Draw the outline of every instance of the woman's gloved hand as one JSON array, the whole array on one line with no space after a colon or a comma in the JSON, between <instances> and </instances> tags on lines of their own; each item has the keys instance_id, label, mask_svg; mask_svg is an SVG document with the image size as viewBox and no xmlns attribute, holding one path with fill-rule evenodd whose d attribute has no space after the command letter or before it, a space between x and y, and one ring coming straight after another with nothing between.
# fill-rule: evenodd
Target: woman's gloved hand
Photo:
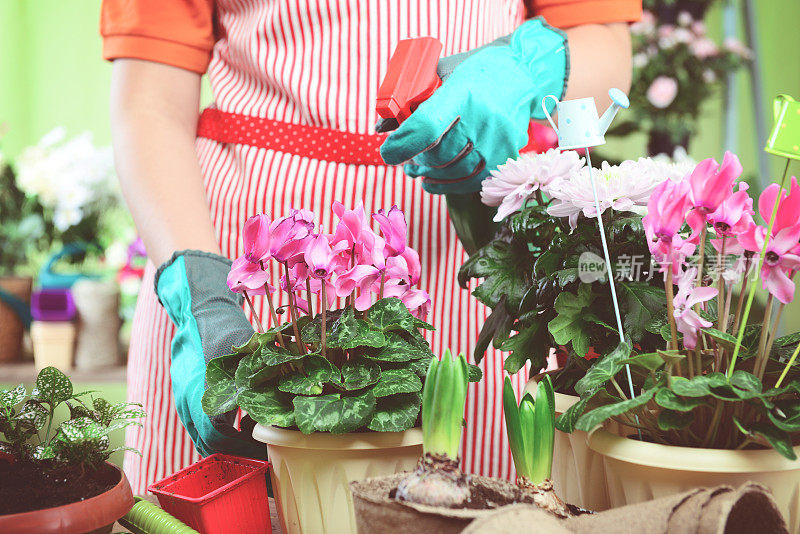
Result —
<instances>
[{"instance_id":1,"label":"woman's gloved hand","mask_svg":"<svg viewBox=\"0 0 800 534\"><path fill-rule=\"evenodd\" d=\"M381 147L381 156L388 165L406 163L404 170L411 177L422 177L422 186L428 193L472 193L480 190L482 181L492 169L518 155L519 150L527 144L527 131L531 118L544 119L541 103L543 97L550 94L563 98L569 69L568 42L564 33L547 25L542 19L533 19L524 23L511 34L472 52L444 58L439 63L439 75L445 80L429 99L422 103L386 140Z\"/></svg>"},{"instance_id":2,"label":"woman's gloved hand","mask_svg":"<svg viewBox=\"0 0 800 534\"><path fill-rule=\"evenodd\" d=\"M156 294L177 329L172 342L170 371L173 392L179 418L191 437L198 452L205 456L220 452L256 458L265 458L265 449L247 433L238 431L233 426L235 411L211 418L204 413L201 403L205 387L206 364L211 358L231 353L232 346L245 344L254 332L241 307L240 297L227 288L226 279L232 262L221 256L199 251L188 250L175 253L172 258L159 268L155 278Z\"/></svg>"}]
</instances>

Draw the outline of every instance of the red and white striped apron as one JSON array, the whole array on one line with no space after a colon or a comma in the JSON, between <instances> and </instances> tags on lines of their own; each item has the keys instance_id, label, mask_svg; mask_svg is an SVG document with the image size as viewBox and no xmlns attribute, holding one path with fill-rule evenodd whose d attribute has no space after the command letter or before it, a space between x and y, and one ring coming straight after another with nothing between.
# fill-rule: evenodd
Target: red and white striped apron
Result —
<instances>
[{"instance_id":1,"label":"red and white striped apron","mask_svg":"<svg viewBox=\"0 0 800 534\"><path fill-rule=\"evenodd\" d=\"M521 0L219 0L217 6L222 38L216 43L208 73L217 110L359 134L374 134L376 92L391 54L400 38L432 35L444 42L444 55L472 49L513 31L523 21L524 9ZM326 229L336 224L330 206L336 199L351 207L362 200L368 213L397 204L407 215L411 245L420 252L423 273L420 285L432 295L432 312L428 319L437 329L428 336L435 354L442 354L445 348L471 356L480 329L489 312L457 283L457 270L467 258L448 219L444 198L423 192L418 182L405 176L400 167L346 164L306 157L280 150L233 144L198 138L196 147L204 178L208 199L222 253L233 259L243 253L239 230L247 218L261 211L275 218L294 208L312 209ZM144 493L147 485L200 459L177 417L170 384L169 357L173 327L152 290L153 265L148 266L137 307L128 362L129 401L142 402L149 415L142 428L130 427L126 444L142 452L142 457L127 453L124 467L135 493ZM469 389L462 457L466 472L509 478L513 472L502 416L503 354L490 350L481 363L484 379ZM519 392L525 387L527 368L512 378ZM262 301L259 316L268 317Z\"/></svg>"}]
</instances>

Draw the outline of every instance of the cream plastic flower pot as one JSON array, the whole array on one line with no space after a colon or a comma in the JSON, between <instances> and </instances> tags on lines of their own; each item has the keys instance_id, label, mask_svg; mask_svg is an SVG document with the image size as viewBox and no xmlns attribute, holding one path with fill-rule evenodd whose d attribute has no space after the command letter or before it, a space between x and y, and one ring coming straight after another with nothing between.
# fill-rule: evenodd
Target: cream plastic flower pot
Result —
<instances>
[{"instance_id":1,"label":"cream plastic flower pot","mask_svg":"<svg viewBox=\"0 0 800 534\"><path fill-rule=\"evenodd\" d=\"M32 321L30 333L33 349L35 368L37 373L46 367L53 366L64 372L70 371L73 366L73 360L76 335L76 325L71 322L56 322Z\"/></svg>"},{"instance_id":2,"label":"cream plastic flower pot","mask_svg":"<svg viewBox=\"0 0 800 534\"><path fill-rule=\"evenodd\" d=\"M697 487L707 487L725 484L736 487L748 481L759 482L770 489L793 534L800 534L800 461L790 461L771 449L739 451L682 447L643 442L618 436L602 429L598 429L589 434L587 441L589 448L603 458L611 507L616 507L640 502L682 492ZM793 449L800 456L800 445Z\"/></svg>"},{"instance_id":3,"label":"cream plastic flower pot","mask_svg":"<svg viewBox=\"0 0 800 534\"><path fill-rule=\"evenodd\" d=\"M555 491L564 501L592 511L602 511L610 508L606 487L605 475L602 457L587 447L587 432L575 430L571 435L556 430L555 435L552 475ZM555 393L555 410L558 417L579 400L577 396ZM525 391L535 396L536 388L536 381L532 379L526 385Z\"/></svg>"},{"instance_id":4,"label":"cream plastic flower pot","mask_svg":"<svg viewBox=\"0 0 800 534\"><path fill-rule=\"evenodd\" d=\"M271 469L273 489L284 534L338 534L357 533L349 482L400 472L413 469L422 453L422 431L417 428L398 433L369 432L338 435L324 433L304 434L298 431L256 425L252 434L256 440L266 443Z\"/></svg>"}]
</instances>

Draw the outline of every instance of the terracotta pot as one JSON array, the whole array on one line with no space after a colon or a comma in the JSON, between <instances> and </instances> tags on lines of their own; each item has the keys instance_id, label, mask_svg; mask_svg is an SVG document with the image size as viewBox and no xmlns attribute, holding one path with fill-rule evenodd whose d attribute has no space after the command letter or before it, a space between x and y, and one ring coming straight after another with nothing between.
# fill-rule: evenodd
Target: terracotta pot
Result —
<instances>
[{"instance_id":1,"label":"terracotta pot","mask_svg":"<svg viewBox=\"0 0 800 534\"><path fill-rule=\"evenodd\" d=\"M337 435L325 433L304 434L298 431L256 425L253 432L254 438L267 444L272 483L283 534L344 534L357 532L349 482L371 477L387 475L413 469L422 453L422 432L418 427L399 433L368 432Z\"/></svg>"},{"instance_id":2,"label":"terracotta pot","mask_svg":"<svg viewBox=\"0 0 800 534\"><path fill-rule=\"evenodd\" d=\"M496 512L514 506L514 504L485 509L455 509L410 503L398 501L389 497L390 491L398 485L408 473L403 473L354 482L350 485L353 497L358 534L416 534L427 533L448 534L461 532L474 520L490 516ZM481 488L496 495L495 502L512 502L516 495L516 486L505 480L476 476L472 476L472 483Z\"/></svg>"},{"instance_id":3,"label":"terracotta pot","mask_svg":"<svg viewBox=\"0 0 800 534\"><path fill-rule=\"evenodd\" d=\"M120 475L119 483L107 492L85 500L57 507L9 515L0 515L0 532L7 534L35 533L40 534L75 534L79 533L98 534L111 532L114 523L131 509L134 503L132 492L127 479L122 471L117 466L112 466Z\"/></svg>"},{"instance_id":4,"label":"terracotta pot","mask_svg":"<svg viewBox=\"0 0 800 534\"><path fill-rule=\"evenodd\" d=\"M602 511L610 507L607 493L604 468L602 457L589 449L586 442L587 432L577 430L570 434L556 430L555 434L552 476L555 491L564 501L592 511ZM581 399L577 396L555 393L555 406L556 416L560 415ZM536 389L536 381L531 379L526 386L525 391L535 395ZM615 423L612 429L616 430Z\"/></svg>"},{"instance_id":5,"label":"terracotta pot","mask_svg":"<svg viewBox=\"0 0 800 534\"><path fill-rule=\"evenodd\" d=\"M770 489L777 505L789 525L790 532L800 534L800 461L790 461L771 449L738 451L682 447L643 442L616 435L602 429L598 429L589 434L587 442L590 449L603 457L610 503L613 508L682 492L697 487L709 487L724 484L736 487L750 481L758 482ZM793 449L800 455L800 445Z\"/></svg>"},{"instance_id":6,"label":"terracotta pot","mask_svg":"<svg viewBox=\"0 0 800 534\"><path fill-rule=\"evenodd\" d=\"M22 322L13 310L0 300L0 362L12 362L20 359L24 327ZM23 277L5 276L0 278L0 288L18 298L24 302L29 304L32 287L32 277Z\"/></svg>"}]
</instances>

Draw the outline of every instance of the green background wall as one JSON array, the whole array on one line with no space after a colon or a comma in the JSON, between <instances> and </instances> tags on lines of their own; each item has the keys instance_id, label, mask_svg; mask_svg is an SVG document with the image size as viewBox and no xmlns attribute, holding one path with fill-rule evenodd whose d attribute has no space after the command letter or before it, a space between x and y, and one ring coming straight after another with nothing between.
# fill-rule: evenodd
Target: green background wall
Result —
<instances>
[{"instance_id":1,"label":"green background wall","mask_svg":"<svg viewBox=\"0 0 800 534\"><path fill-rule=\"evenodd\" d=\"M94 132L96 141L106 145L110 140L107 105L111 68L101 58L101 43L98 30L100 0L0 0L0 132L6 131L0 138L0 147L11 158L25 146L32 144L53 127L63 124L71 135L86 130ZM738 108L740 146L737 150L748 174L755 173L757 165L753 118L754 105L762 107L771 121L771 100L774 95L784 92L800 98L800 32L796 29L800 15L800 0L756 0L756 14L762 53L762 74L765 88L766 102L753 102L745 72L738 76L742 98ZM722 152L722 100L720 96L706 105L700 118L700 134L691 141L690 154L697 159L713 156L719 158ZM624 141L611 139L607 148L613 156L633 158L643 153L644 139L635 137ZM713 37L721 34L721 2L710 13L707 21ZM773 173L769 178L775 180L781 164L778 158L770 157ZM796 304L796 312L787 315L800 327L800 304ZM796 162L790 170L800 176L800 166Z\"/></svg>"}]
</instances>

